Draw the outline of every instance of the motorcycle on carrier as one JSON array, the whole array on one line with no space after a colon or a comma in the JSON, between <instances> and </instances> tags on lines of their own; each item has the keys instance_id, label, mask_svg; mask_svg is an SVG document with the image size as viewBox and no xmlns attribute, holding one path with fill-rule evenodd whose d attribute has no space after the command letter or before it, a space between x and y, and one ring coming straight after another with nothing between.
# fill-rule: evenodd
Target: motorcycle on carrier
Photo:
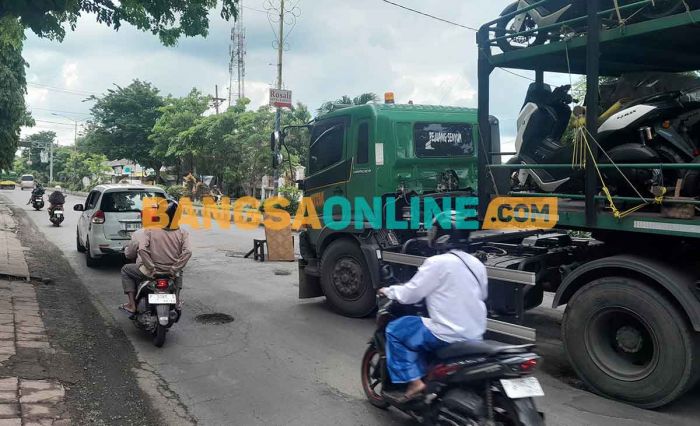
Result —
<instances>
[{"instance_id":1,"label":"motorcycle on carrier","mask_svg":"<svg viewBox=\"0 0 700 426\"><path fill-rule=\"evenodd\" d=\"M424 307L402 305L381 296L378 300L377 328L369 343L362 360L361 369L362 387L370 403L375 406L384 409L392 406L410 415L424 425L544 425L543 417L537 410L532 398L544 395L538 380L532 375L541 358L533 352L534 345L513 346L491 341L456 342L438 350L432 354L428 374L424 379L427 386L425 395L407 400L394 396L403 393L401 386L392 383L387 370L385 347L386 343L385 330L390 321L401 316L423 314Z\"/></svg>"},{"instance_id":2,"label":"motorcycle on carrier","mask_svg":"<svg viewBox=\"0 0 700 426\"><path fill-rule=\"evenodd\" d=\"M153 343L156 347L162 347L165 342L167 332L173 324L178 322L182 313L177 307L177 289L175 281L175 277L165 274L157 274L154 278L142 282L139 286L135 297L136 303L136 311L131 318L137 328L144 330L152 335Z\"/></svg>"},{"instance_id":3,"label":"motorcycle on carrier","mask_svg":"<svg viewBox=\"0 0 700 426\"><path fill-rule=\"evenodd\" d=\"M64 213L63 204L58 204L53 206L49 210L49 217L50 221L54 226L59 227L64 220Z\"/></svg>"}]
</instances>

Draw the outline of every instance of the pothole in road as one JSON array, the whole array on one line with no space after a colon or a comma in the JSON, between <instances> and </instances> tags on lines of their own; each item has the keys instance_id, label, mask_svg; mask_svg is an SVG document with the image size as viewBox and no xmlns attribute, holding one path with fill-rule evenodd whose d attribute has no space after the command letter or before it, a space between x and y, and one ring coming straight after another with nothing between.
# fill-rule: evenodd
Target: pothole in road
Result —
<instances>
[{"instance_id":1,"label":"pothole in road","mask_svg":"<svg viewBox=\"0 0 700 426\"><path fill-rule=\"evenodd\" d=\"M210 325L218 325L233 322L234 318L230 315L222 313L210 313L208 314L201 314L196 316L195 320L200 323Z\"/></svg>"}]
</instances>

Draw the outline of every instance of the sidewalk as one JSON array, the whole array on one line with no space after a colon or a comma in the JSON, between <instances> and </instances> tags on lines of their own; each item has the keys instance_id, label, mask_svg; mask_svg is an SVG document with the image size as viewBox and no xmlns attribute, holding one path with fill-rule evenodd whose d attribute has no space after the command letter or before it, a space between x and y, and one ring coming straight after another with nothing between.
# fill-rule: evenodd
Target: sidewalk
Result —
<instances>
[{"instance_id":1,"label":"sidewalk","mask_svg":"<svg viewBox=\"0 0 700 426\"><path fill-rule=\"evenodd\" d=\"M55 426L71 424L64 403L65 389L60 383L50 380L32 380L5 374L14 370L10 365L20 358L38 358L54 351L49 344L43 320L40 314L34 285L29 280L29 272L22 246L16 234L16 224L9 208L0 204L0 274L11 279L0 279L0 425L55 425Z\"/></svg>"},{"instance_id":2,"label":"sidewalk","mask_svg":"<svg viewBox=\"0 0 700 426\"><path fill-rule=\"evenodd\" d=\"M16 234L17 229L12 212L6 205L0 205L0 276L8 276L29 279L29 270L24 255L23 248Z\"/></svg>"}]
</instances>

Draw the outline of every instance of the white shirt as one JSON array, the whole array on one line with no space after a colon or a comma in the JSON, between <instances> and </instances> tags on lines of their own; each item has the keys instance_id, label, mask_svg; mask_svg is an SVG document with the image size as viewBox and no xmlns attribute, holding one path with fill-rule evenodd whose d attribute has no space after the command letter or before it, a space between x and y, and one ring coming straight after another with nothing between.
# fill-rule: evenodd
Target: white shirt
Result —
<instances>
[{"instance_id":1,"label":"white shirt","mask_svg":"<svg viewBox=\"0 0 700 426\"><path fill-rule=\"evenodd\" d=\"M414 304L425 299L430 318L422 318L424 325L438 338L449 343L467 340L481 340L486 329L487 315L485 301L488 295L488 280L485 266L476 258L464 252L455 250L448 253L431 257L425 260L411 280L404 284L391 286L386 289L386 296L403 304ZM460 258L471 268L472 275Z\"/></svg>"}]
</instances>

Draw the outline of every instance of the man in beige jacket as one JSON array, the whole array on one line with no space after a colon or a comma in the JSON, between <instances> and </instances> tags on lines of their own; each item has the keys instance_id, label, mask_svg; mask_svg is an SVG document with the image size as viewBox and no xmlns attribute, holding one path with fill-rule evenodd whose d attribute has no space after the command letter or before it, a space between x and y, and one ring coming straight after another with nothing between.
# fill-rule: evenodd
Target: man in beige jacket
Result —
<instances>
[{"instance_id":1,"label":"man in beige jacket","mask_svg":"<svg viewBox=\"0 0 700 426\"><path fill-rule=\"evenodd\" d=\"M182 284L181 272L192 255L189 239L189 234L172 223L179 205L175 202L162 200L163 203L168 203L166 211L168 218L168 224L165 228L150 227L141 229L133 233L131 240L125 248L125 256L129 259L135 259L135 263L124 265L121 270L121 276L124 292L128 297L128 303L119 307L130 314L135 313L136 309L135 295L138 284L146 280L151 279L157 274L167 274L176 278L178 309L180 305L180 298L179 294Z\"/></svg>"}]
</instances>

